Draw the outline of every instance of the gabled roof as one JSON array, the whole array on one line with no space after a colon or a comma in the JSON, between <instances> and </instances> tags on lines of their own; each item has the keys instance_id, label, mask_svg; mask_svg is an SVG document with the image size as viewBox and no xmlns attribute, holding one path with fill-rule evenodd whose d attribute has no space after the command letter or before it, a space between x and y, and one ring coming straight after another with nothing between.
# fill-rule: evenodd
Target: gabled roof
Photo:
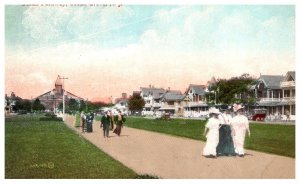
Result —
<instances>
[{"instance_id":1,"label":"gabled roof","mask_svg":"<svg viewBox=\"0 0 300 185\"><path fill-rule=\"evenodd\" d=\"M84 99L68 91L65 91L67 95L72 96L70 97L74 98L81 100L85 100Z\"/></svg>"},{"instance_id":2,"label":"gabled roof","mask_svg":"<svg viewBox=\"0 0 300 185\"><path fill-rule=\"evenodd\" d=\"M280 89L280 82L285 78L281 75L261 75L259 79L260 80L264 82L266 87L272 89Z\"/></svg>"},{"instance_id":3,"label":"gabled roof","mask_svg":"<svg viewBox=\"0 0 300 185\"><path fill-rule=\"evenodd\" d=\"M190 84L188 88L186 93L188 93L189 90L192 89L194 90L195 94L202 95L206 94L205 93L205 85L200 85Z\"/></svg>"},{"instance_id":4,"label":"gabled roof","mask_svg":"<svg viewBox=\"0 0 300 185\"><path fill-rule=\"evenodd\" d=\"M295 76L295 71L288 71L286 75L285 76L284 81L296 81ZM288 79L291 78L292 78L292 80Z\"/></svg>"},{"instance_id":5,"label":"gabled roof","mask_svg":"<svg viewBox=\"0 0 300 185\"><path fill-rule=\"evenodd\" d=\"M154 99L157 99L161 97L161 95L165 93L166 91L162 88L158 88L150 87L148 88L144 87L139 88L141 89L141 93L145 94L146 95L152 95Z\"/></svg>"},{"instance_id":6,"label":"gabled roof","mask_svg":"<svg viewBox=\"0 0 300 185\"><path fill-rule=\"evenodd\" d=\"M168 90L167 93L180 94L181 94L181 91L179 90Z\"/></svg>"},{"instance_id":7,"label":"gabled roof","mask_svg":"<svg viewBox=\"0 0 300 185\"><path fill-rule=\"evenodd\" d=\"M70 98L74 98L80 100L84 100L84 99L68 91L65 91L66 95L72 97ZM55 92L55 89L54 89L50 91L47 91L47 92L40 95L33 99L35 99L40 98L44 96L50 96L52 92ZM54 97L55 96L57 97L55 98L62 97L62 95L58 95L54 93Z\"/></svg>"}]
</instances>

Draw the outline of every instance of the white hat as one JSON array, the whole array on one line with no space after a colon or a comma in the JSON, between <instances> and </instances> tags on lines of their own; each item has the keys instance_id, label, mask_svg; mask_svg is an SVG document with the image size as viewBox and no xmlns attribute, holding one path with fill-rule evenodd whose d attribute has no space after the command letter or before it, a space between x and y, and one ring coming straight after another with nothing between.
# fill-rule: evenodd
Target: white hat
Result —
<instances>
[{"instance_id":1,"label":"white hat","mask_svg":"<svg viewBox=\"0 0 300 185\"><path fill-rule=\"evenodd\" d=\"M238 104L234 104L233 107L234 112L238 112L237 111L244 108L242 105Z\"/></svg>"},{"instance_id":2,"label":"white hat","mask_svg":"<svg viewBox=\"0 0 300 185\"><path fill-rule=\"evenodd\" d=\"M209 110L209 114L220 114L220 113L219 109L214 108L216 107L211 107Z\"/></svg>"}]
</instances>

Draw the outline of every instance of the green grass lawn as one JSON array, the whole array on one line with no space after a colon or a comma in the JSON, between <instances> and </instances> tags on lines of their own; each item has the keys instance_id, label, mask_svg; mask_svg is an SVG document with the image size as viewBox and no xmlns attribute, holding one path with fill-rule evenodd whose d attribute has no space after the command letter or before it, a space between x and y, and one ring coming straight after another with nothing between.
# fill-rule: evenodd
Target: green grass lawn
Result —
<instances>
[{"instance_id":1,"label":"green grass lawn","mask_svg":"<svg viewBox=\"0 0 300 185\"><path fill-rule=\"evenodd\" d=\"M63 122L57 121L39 121L39 116L23 115L5 119L5 178L9 179L32 178L97 178L101 179L105 178L143 178L143 176L137 174L132 170L126 167L100 150L95 146L68 128Z\"/></svg>"},{"instance_id":2,"label":"green grass lawn","mask_svg":"<svg viewBox=\"0 0 300 185\"><path fill-rule=\"evenodd\" d=\"M250 123L251 137L246 136L245 144L245 148L259 151L263 152L276 154L295 158L295 125L274 125L268 124ZM152 131L159 132L182 137L205 141L205 137L202 135L206 121L200 120L178 119L167 120L153 119L137 118L127 117L127 122L126 120L125 126Z\"/></svg>"}]
</instances>

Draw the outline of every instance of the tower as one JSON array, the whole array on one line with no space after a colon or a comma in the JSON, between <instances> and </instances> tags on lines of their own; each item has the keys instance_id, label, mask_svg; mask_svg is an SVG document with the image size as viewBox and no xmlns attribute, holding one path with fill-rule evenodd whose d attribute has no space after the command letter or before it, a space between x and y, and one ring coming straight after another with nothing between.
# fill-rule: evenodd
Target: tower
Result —
<instances>
[{"instance_id":1,"label":"tower","mask_svg":"<svg viewBox=\"0 0 300 185\"><path fill-rule=\"evenodd\" d=\"M63 86L62 81L59 75L58 76L55 82L55 88L56 94L61 95L63 94Z\"/></svg>"}]
</instances>

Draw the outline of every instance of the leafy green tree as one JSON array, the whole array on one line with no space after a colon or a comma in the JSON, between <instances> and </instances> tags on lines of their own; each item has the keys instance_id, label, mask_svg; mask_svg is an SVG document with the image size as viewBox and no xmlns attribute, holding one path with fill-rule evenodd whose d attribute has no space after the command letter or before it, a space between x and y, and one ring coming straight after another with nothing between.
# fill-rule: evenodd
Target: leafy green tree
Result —
<instances>
[{"instance_id":1,"label":"leafy green tree","mask_svg":"<svg viewBox=\"0 0 300 185\"><path fill-rule=\"evenodd\" d=\"M128 103L128 107L130 111L141 111L143 108L145 104L145 102L143 98L138 94L135 94L129 98Z\"/></svg>"},{"instance_id":2,"label":"leafy green tree","mask_svg":"<svg viewBox=\"0 0 300 185\"><path fill-rule=\"evenodd\" d=\"M211 101L208 101L209 104L227 104L240 103L247 104L255 102L255 97L253 91L250 90L250 86L254 83L255 83L255 79L253 78L248 74L244 74L238 77L233 77L228 80L226 79L218 79L216 83L212 85L209 89L210 93L206 93L206 98Z\"/></svg>"},{"instance_id":3,"label":"leafy green tree","mask_svg":"<svg viewBox=\"0 0 300 185\"><path fill-rule=\"evenodd\" d=\"M37 100L36 98L32 104L32 110L38 111L45 110L45 108L43 104L42 105L40 101L37 97Z\"/></svg>"},{"instance_id":4,"label":"leafy green tree","mask_svg":"<svg viewBox=\"0 0 300 185\"><path fill-rule=\"evenodd\" d=\"M75 112L79 110L79 102L72 98L68 101L68 105L69 111Z\"/></svg>"},{"instance_id":5,"label":"leafy green tree","mask_svg":"<svg viewBox=\"0 0 300 185\"><path fill-rule=\"evenodd\" d=\"M18 97L15 99L15 106L13 106L13 110L15 111L22 110L30 111L31 109L31 101L26 99L22 99Z\"/></svg>"}]
</instances>

